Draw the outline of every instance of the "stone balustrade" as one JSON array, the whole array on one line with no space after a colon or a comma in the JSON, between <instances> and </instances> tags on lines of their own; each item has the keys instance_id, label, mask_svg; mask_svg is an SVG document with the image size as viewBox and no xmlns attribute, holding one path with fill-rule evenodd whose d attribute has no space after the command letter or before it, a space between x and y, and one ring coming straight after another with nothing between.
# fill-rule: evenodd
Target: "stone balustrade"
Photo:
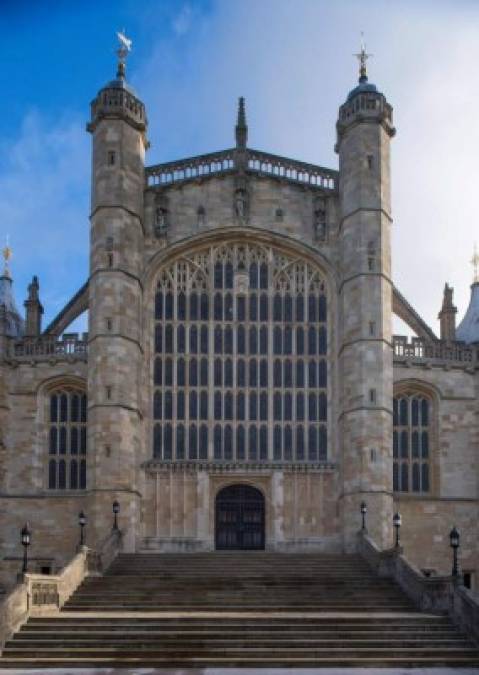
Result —
<instances>
[{"instance_id":1,"label":"stone balustrade","mask_svg":"<svg viewBox=\"0 0 479 675\"><path fill-rule=\"evenodd\" d=\"M409 360L421 362L433 361L436 362L453 362L465 365L473 364L479 360L479 350L464 343L460 342L448 342L440 340L433 342L427 341L422 338L413 337L410 342L407 336L393 335L394 356L394 360L405 361Z\"/></svg>"},{"instance_id":2,"label":"stone balustrade","mask_svg":"<svg viewBox=\"0 0 479 675\"><path fill-rule=\"evenodd\" d=\"M60 358L75 357L86 361L88 349L88 334L66 333L60 339L53 335L44 335L36 337L25 337L20 340L16 340L11 344L10 357L15 360L26 361L49 358Z\"/></svg>"},{"instance_id":3,"label":"stone balustrade","mask_svg":"<svg viewBox=\"0 0 479 675\"><path fill-rule=\"evenodd\" d=\"M152 166L145 169L146 181L148 186L163 186L184 181L198 179L212 175L228 173L235 169L234 150L226 150L215 153L211 153L181 160Z\"/></svg>"},{"instance_id":4,"label":"stone balustrade","mask_svg":"<svg viewBox=\"0 0 479 675\"><path fill-rule=\"evenodd\" d=\"M338 172L327 168L251 149L240 151L233 149L229 149L220 152L207 154L167 163L152 166L145 169L146 182L148 187L160 187L190 180L200 179L208 176L230 173L240 168L258 175L265 175L330 191L335 191L338 187Z\"/></svg>"},{"instance_id":5,"label":"stone balustrade","mask_svg":"<svg viewBox=\"0 0 479 675\"><path fill-rule=\"evenodd\" d=\"M7 640L27 621L30 616L42 616L56 614L59 610L87 576L97 576L102 574L104 570L108 568L122 548L123 536L120 530L112 530L95 551L83 545L68 565L58 575L49 575L33 573L25 573L21 582L6 597L0 605L0 651Z\"/></svg>"},{"instance_id":6,"label":"stone balustrade","mask_svg":"<svg viewBox=\"0 0 479 675\"><path fill-rule=\"evenodd\" d=\"M376 573L381 577L393 578L418 608L422 611L436 613L448 613L452 621L463 631L477 641L479 640L479 601L472 593L461 584L462 577L455 578L451 576L425 576L412 564L405 558L402 547L385 550L380 550L373 540L361 530L358 534L358 551Z\"/></svg>"}]
</instances>

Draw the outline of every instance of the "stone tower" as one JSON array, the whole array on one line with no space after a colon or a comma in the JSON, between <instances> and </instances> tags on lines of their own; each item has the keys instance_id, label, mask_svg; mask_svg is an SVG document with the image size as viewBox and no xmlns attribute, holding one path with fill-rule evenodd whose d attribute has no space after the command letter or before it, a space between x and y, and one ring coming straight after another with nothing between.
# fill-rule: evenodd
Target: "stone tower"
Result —
<instances>
[{"instance_id":1,"label":"stone tower","mask_svg":"<svg viewBox=\"0 0 479 675\"><path fill-rule=\"evenodd\" d=\"M90 463L88 471L93 503L89 507L96 531L89 536L103 536L111 521L111 504L116 499L120 501L125 531L132 533L139 523L139 510L136 469L141 449L141 423L142 415L139 391L139 380L142 369L142 350L140 338L142 288L140 279L142 266L143 234L144 156L147 147L145 107L125 80L125 58L128 50L123 46L118 50L119 60L117 78L101 89L91 105L91 120L87 128L93 137L89 303L88 440ZM127 541L127 547L133 546L133 540Z\"/></svg>"},{"instance_id":2,"label":"stone tower","mask_svg":"<svg viewBox=\"0 0 479 675\"><path fill-rule=\"evenodd\" d=\"M339 154L340 185L339 189L340 209L339 242L340 270L339 303L340 311L339 350L340 396L339 419L342 443L342 492L340 500L345 548L351 550L360 522L360 502L366 502L368 509L368 529L377 543L384 548L391 544L393 506L392 487L392 402L393 360L391 338L392 294L390 242L391 213L390 198L390 139L395 133L392 123L392 108L374 85L368 82L366 71L367 54L362 47L359 85L350 92L339 112L336 149Z\"/></svg>"}]
</instances>

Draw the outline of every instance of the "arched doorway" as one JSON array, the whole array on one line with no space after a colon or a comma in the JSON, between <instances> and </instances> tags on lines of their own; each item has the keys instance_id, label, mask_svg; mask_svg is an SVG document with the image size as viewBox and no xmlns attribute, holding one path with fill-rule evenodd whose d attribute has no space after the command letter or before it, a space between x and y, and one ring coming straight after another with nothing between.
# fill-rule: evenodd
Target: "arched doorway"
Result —
<instances>
[{"instance_id":1,"label":"arched doorway","mask_svg":"<svg viewBox=\"0 0 479 675\"><path fill-rule=\"evenodd\" d=\"M265 504L264 497L259 490L251 486L243 484L238 484L226 487L219 491L216 497L216 512L215 516L216 526L216 550L263 550L265 546Z\"/></svg>"}]
</instances>

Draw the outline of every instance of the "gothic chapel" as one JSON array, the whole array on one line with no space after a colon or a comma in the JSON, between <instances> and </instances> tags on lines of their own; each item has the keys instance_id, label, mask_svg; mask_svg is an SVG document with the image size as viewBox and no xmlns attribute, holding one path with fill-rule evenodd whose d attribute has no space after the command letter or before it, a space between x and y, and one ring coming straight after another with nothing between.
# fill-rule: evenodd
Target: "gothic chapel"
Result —
<instances>
[{"instance_id":1,"label":"gothic chapel","mask_svg":"<svg viewBox=\"0 0 479 675\"><path fill-rule=\"evenodd\" d=\"M381 550L393 546L393 514L402 515L401 540L407 555L425 574L450 572L449 532L454 525L461 533L460 561L468 586L479 582L479 469L478 439L479 281L474 279L470 306L457 330L451 289L446 284L438 337L395 287L391 277L390 145L395 133L391 104L368 78L363 57L359 80L339 109L335 136L340 168L333 170L249 148L244 99L240 98L233 148L153 166L145 165L147 118L144 104L126 80L124 59L120 59L117 77L102 88L92 102L88 129L92 142L90 269L88 281L45 329L37 277L29 286L24 316L15 305L8 247L0 289L0 580L4 585L18 570L21 551L19 532L27 520L32 531L31 562L37 571L56 571L72 557L78 542L78 513L86 514L86 541L93 546L111 529L112 503L118 500L126 552L185 552L264 549L274 552L352 552L355 548L363 501L367 506L367 531ZM391 334L393 313L406 322L416 336L412 340ZM69 324L88 309L89 334L68 333Z\"/></svg>"}]
</instances>

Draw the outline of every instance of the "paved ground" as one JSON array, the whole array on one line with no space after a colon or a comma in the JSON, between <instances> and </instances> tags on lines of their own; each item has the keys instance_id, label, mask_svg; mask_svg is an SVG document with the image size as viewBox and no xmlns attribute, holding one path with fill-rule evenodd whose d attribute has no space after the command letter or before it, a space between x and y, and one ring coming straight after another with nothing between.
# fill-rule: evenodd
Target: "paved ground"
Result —
<instances>
[{"instance_id":1,"label":"paved ground","mask_svg":"<svg viewBox=\"0 0 479 675\"><path fill-rule=\"evenodd\" d=\"M0 675L56 675L345 675L463 675L479 675L479 668L392 668L326 668L322 669L316 668L267 668L263 669L251 668L240 669L236 668L176 669L129 668L125 669L108 668L92 669L60 669L30 669L26 670L8 669L0 669Z\"/></svg>"}]
</instances>

